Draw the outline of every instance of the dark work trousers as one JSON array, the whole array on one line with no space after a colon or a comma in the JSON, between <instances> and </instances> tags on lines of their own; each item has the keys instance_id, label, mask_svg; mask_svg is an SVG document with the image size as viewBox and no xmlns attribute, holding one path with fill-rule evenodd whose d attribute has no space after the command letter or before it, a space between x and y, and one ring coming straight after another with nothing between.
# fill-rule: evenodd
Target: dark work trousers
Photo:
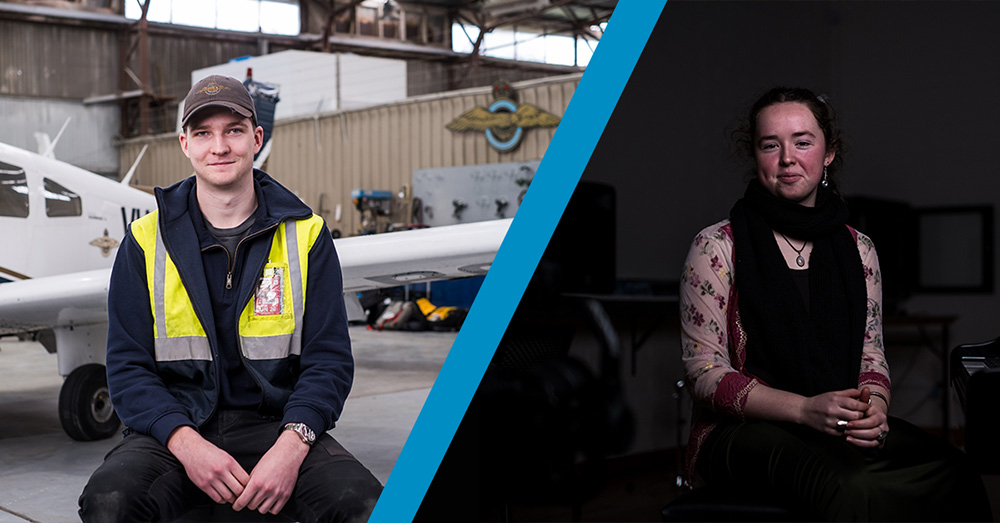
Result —
<instances>
[{"instance_id":1,"label":"dark work trousers","mask_svg":"<svg viewBox=\"0 0 1000 523\"><path fill-rule=\"evenodd\" d=\"M108 453L103 464L95 471L80 497L80 517L85 522L144 522L173 521L196 506L214 502L189 480L181 463L156 438L133 432ZM378 480L330 435L322 433L301 465L298 480L292 495L281 514L302 522L362 522L367 520L382 489ZM198 430L205 439L227 452L249 473L278 437L282 427L281 420L248 411L222 411Z\"/></svg>"},{"instance_id":2,"label":"dark work trousers","mask_svg":"<svg viewBox=\"0 0 1000 523\"><path fill-rule=\"evenodd\" d=\"M698 457L698 472L711 484L805 509L822 519L834 521L982 521L991 519L989 502L980 476L970 467L964 454L942 440L900 419L889 417L890 430L883 449L862 449L845 441L843 437L831 436L801 425L761 421L748 421L719 425L707 439Z\"/></svg>"}]
</instances>

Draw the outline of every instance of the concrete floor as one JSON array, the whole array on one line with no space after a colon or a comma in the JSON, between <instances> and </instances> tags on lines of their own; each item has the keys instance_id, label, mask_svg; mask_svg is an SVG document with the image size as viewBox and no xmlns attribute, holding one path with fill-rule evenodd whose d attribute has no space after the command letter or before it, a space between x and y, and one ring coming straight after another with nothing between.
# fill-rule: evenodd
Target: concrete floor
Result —
<instances>
[{"instance_id":1,"label":"concrete floor","mask_svg":"<svg viewBox=\"0 0 1000 523\"><path fill-rule=\"evenodd\" d=\"M58 375L55 355L48 354L39 344L4 337L0 342L0 523L53 523L77 521L77 497L91 474L101 462L105 453L118 441L118 437L96 442L77 442L64 435L58 417L58 396L62 378ZM372 332L361 326L351 326L351 334L356 362L355 384L339 423L331 433L384 483L387 479L455 337L455 333L421 332Z\"/></svg>"}]
</instances>

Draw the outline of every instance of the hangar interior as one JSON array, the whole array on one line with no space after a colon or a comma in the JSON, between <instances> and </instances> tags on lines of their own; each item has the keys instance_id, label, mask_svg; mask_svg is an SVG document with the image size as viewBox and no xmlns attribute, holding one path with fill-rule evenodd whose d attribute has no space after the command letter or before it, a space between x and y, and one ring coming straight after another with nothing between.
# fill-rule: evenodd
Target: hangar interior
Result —
<instances>
[{"instance_id":1,"label":"hangar interior","mask_svg":"<svg viewBox=\"0 0 1000 523\"><path fill-rule=\"evenodd\" d=\"M894 287L895 323L886 322L897 414L962 444L963 415L942 378L942 352L956 345L996 338L994 315L1000 304L992 278L996 274L994 209L1000 197L989 151L976 146L996 141L998 70L981 66L981 49L996 49L995 26L1000 8L990 3L952 2L946 8L956 16L940 17L938 2L874 3L669 1L584 176L579 206L548 256L562 259L539 273L577 265L557 292L597 296L613 327L615 358L609 358L608 332L597 329L578 296L559 304L573 310L549 322L522 324L521 338L544 339L575 359L570 374L584 381L606 376L612 399L589 410L611 429L589 455L559 439L538 440L546 427L521 420L524 444L560 461L534 463L542 480L509 490L504 499L484 498L473 482L465 482L471 511L484 521L658 519L655 511L675 493L676 450L682 444L689 406L674 396L681 371L676 308L677 276L693 234L724 217L742 191L742 166L732 162L726 131L734 116L760 92L777 83L801 85L830 93L851 142L844 183L849 195L874 201L873 219L889 229L880 245L921 217L916 212L984 210L974 224L989 232L988 242L973 250L984 262L970 278L936 280L948 266L924 277L908 272L905 247L880 249L885 272L907 273ZM358 57L404 65L405 94L358 107L345 97L314 101L318 109L276 120L273 148L265 166L344 235L414 220L415 211L438 192L456 185L439 182L452 173L474 180L500 179L517 194L538 164L555 131L552 127L528 129L517 148L501 153L480 133L454 133L444 126L471 109L490 106L498 78L507 81L522 102L561 117L585 68L452 52L453 21L483 28L520 24L540 33L563 34L594 41L593 28L609 18L615 0L393 0L300 1L301 33L296 36L247 33L126 19L125 0L17 0L0 2L0 141L34 150L36 130L54 134L71 117L55 157L113 178L120 178L147 145L133 182L142 186L167 185L191 173L176 144L176 111L196 72L227 64L242 72L245 64L233 59L309 52L327 55L336 70ZM366 219L351 194L356 190L386 191L395 215ZM477 203L487 215L517 210L492 199ZM522 306L546 309L553 298L540 290ZM446 196L436 215L453 217L460 206ZM350 91L345 75L330 75L331 92ZM267 82L267 64L254 68L254 79ZM468 37L474 51L484 41Z\"/></svg>"}]
</instances>

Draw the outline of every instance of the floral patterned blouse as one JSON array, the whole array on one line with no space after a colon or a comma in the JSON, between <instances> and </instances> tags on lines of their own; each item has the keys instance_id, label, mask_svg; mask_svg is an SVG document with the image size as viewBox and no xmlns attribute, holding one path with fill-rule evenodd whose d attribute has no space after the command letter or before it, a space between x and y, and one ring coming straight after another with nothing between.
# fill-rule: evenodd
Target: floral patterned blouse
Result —
<instances>
[{"instance_id":1,"label":"floral patterned blouse","mask_svg":"<svg viewBox=\"0 0 1000 523\"><path fill-rule=\"evenodd\" d=\"M745 366L746 335L740 323L736 288L733 284L734 256L732 227L727 219L701 231L695 238L687 257L681 278L680 291L681 345L686 378L696 405L695 422L692 428L688 448L688 477L693 477L695 459L702 443L722 417L744 419L743 409L749 392L760 383ZM851 229L855 237L865 274L868 300L866 327L858 387L873 384L889 389L889 370L885 359L882 335L881 276L877 255L873 243L866 235Z\"/></svg>"}]
</instances>

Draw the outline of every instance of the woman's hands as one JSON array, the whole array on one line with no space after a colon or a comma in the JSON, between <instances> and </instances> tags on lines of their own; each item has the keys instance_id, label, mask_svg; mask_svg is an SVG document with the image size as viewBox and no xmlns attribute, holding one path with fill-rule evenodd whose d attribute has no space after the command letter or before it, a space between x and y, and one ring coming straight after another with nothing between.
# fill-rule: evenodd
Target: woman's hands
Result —
<instances>
[{"instance_id":1,"label":"woman's hands","mask_svg":"<svg viewBox=\"0 0 1000 523\"><path fill-rule=\"evenodd\" d=\"M861 390L860 400L866 400L866 408L861 419L855 421L851 421L846 425L844 433L848 442L863 448L881 448L889 431L887 419L888 405L878 397L870 397L870 388L866 387Z\"/></svg>"},{"instance_id":2,"label":"woman's hands","mask_svg":"<svg viewBox=\"0 0 1000 523\"><path fill-rule=\"evenodd\" d=\"M860 399L862 392L855 389L838 390L806 398L802 406L799 422L821 432L831 435L838 436L844 434L845 429L849 422L863 419L865 411L869 408L867 402Z\"/></svg>"},{"instance_id":3,"label":"woman's hands","mask_svg":"<svg viewBox=\"0 0 1000 523\"><path fill-rule=\"evenodd\" d=\"M860 390L852 389L830 392L807 398L803 404L801 423L827 434L845 437L847 442L863 448L876 448L882 445L884 438L879 439L880 434L888 433L887 412L888 407L881 399L871 397L869 386Z\"/></svg>"},{"instance_id":4,"label":"woman's hands","mask_svg":"<svg viewBox=\"0 0 1000 523\"><path fill-rule=\"evenodd\" d=\"M884 435L881 441L878 436L889 431L887 420L888 405L879 396L872 397L870 387L829 392L815 396L807 397L758 384L749 392L743 413L748 418L792 422L808 426L829 435L845 437L847 442L863 448L876 448L882 446ZM888 397L888 391L875 387L881 396Z\"/></svg>"}]
</instances>

